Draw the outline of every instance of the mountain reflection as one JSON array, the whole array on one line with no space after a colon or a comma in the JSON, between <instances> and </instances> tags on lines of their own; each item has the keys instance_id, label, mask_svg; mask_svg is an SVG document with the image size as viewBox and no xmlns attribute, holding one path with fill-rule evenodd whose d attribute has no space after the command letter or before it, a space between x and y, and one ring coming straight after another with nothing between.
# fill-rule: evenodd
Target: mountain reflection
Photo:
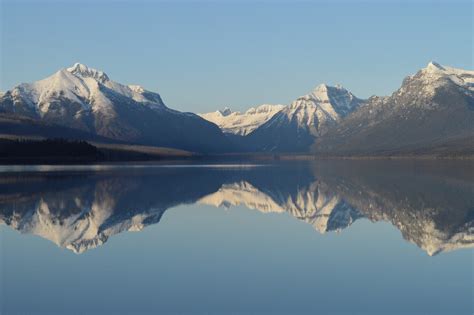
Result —
<instances>
[{"instance_id":1,"label":"mountain reflection","mask_svg":"<svg viewBox=\"0 0 474 315\"><path fill-rule=\"evenodd\" d=\"M105 243L109 237L124 231L138 231L149 225L158 223L166 210L177 205L197 203L226 208L240 205L263 212L284 212L313 226L318 232L341 231L349 227L356 220L366 218L372 221L388 221L401 231L404 239L415 244L430 255L452 250L474 246L474 169L472 163L464 162L352 161L323 161L315 163L282 163L251 168L233 167L188 167L112 168L104 170L47 172L4 173L0 178L0 222L21 232L38 235L75 252L80 253Z\"/></svg>"}]
</instances>

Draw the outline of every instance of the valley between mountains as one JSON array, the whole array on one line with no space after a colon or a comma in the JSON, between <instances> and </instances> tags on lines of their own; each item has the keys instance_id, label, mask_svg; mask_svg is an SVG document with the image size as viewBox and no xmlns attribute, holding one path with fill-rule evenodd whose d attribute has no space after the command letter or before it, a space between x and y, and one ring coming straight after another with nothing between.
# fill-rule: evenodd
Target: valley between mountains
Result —
<instances>
[{"instance_id":1,"label":"valley between mountains","mask_svg":"<svg viewBox=\"0 0 474 315\"><path fill-rule=\"evenodd\" d=\"M340 85L332 86L321 84L289 104L266 104L250 108L244 112L235 112L227 108L214 112L196 114L174 110L165 105L160 95L136 85L126 85L113 81L106 73L78 63L58 71L45 79L31 83L23 83L0 95L0 135L10 138L58 138L83 140L101 145L176 149L202 155L241 154L300 154L326 157L417 156L452 157L474 157L474 71L459 69L430 62L427 66L404 79L401 86L389 96L373 96L368 99L361 99Z\"/></svg>"}]
</instances>

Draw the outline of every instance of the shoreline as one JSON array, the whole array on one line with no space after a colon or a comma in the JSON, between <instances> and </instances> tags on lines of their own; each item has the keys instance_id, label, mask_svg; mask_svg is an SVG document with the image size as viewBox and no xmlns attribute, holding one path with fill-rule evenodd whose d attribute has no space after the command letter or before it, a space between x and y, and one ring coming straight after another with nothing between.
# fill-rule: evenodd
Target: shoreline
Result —
<instances>
[{"instance_id":1,"label":"shoreline","mask_svg":"<svg viewBox=\"0 0 474 315\"><path fill-rule=\"evenodd\" d=\"M9 165L80 165L134 163L161 163L166 162L190 164L198 162L214 163L262 161L263 162L269 162L314 161L398 161L402 160L409 161L474 161L474 156L451 156L415 155L379 156L330 156L296 155L277 155L273 154L265 155L260 154L236 155L206 155L195 154L191 155L166 155L126 157L115 156L111 158L64 157L16 157L0 158L0 165L8 166Z\"/></svg>"}]
</instances>

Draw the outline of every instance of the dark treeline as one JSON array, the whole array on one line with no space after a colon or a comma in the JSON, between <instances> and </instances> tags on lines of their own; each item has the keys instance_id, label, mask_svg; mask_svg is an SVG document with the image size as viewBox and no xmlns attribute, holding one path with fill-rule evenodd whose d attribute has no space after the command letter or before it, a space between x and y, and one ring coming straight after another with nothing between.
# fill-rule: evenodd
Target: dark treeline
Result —
<instances>
[{"instance_id":1,"label":"dark treeline","mask_svg":"<svg viewBox=\"0 0 474 315\"><path fill-rule=\"evenodd\" d=\"M0 140L0 159L14 159L37 158L60 158L77 159L100 160L102 156L101 152L94 146L84 141L73 140L60 139L32 140L8 140L6 139Z\"/></svg>"},{"instance_id":2,"label":"dark treeline","mask_svg":"<svg viewBox=\"0 0 474 315\"><path fill-rule=\"evenodd\" d=\"M182 159L183 157L178 155L176 156L150 152L142 152L129 148L125 148L120 145L113 147L104 148L95 146L83 140L75 140L60 138L53 138L43 140L21 139L0 139L0 164L57 164L86 163L124 161L146 161L168 159Z\"/></svg>"}]
</instances>

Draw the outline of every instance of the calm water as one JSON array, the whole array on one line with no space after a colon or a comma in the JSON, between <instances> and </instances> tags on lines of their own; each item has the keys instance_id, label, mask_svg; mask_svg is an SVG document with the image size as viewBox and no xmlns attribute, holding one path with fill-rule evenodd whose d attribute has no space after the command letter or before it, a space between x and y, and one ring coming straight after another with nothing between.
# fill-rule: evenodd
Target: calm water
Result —
<instances>
[{"instance_id":1,"label":"calm water","mask_svg":"<svg viewBox=\"0 0 474 315\"><path fill-rule=\"evenodd\" d=\"M474 164L465 162L339 162L309 163L298 162L260 165L181 166L135 165L76 167L0 167L0 232L1 242L0 301L2 314L85 314L194 313L369 314L473 314L474 184Z\"/></svg>"}]
</instances>

